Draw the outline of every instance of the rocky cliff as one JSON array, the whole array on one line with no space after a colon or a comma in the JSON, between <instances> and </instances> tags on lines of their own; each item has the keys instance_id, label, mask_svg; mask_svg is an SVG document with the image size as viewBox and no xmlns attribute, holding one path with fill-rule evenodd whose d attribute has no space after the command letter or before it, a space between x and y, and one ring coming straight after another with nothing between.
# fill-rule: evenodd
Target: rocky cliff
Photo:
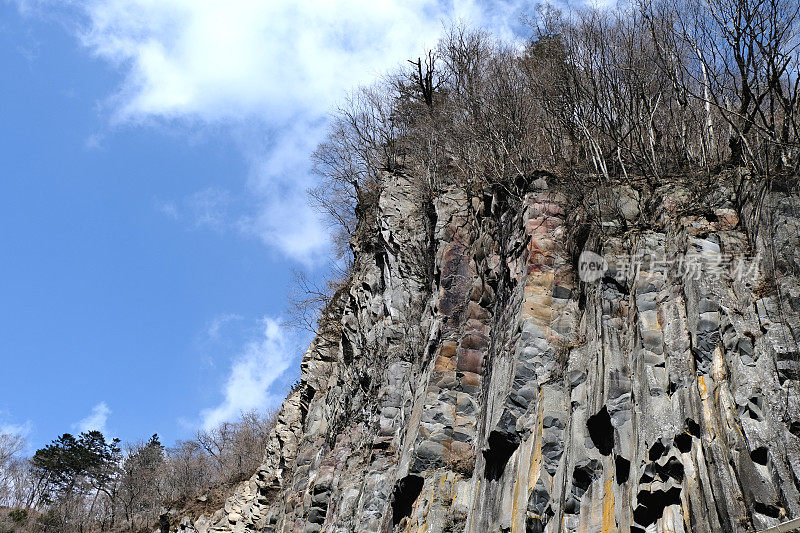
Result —
<instances>
[{"instance_id":1,"label":"rocky cliff","mask_svg":"<svg viewBox=\"0 0 800 533\"><path fill-rule=\"evenodd\" d=\"M800 515L800 399L798 395L800 311L800 197L733 171L710 180L674 179L655 184L634 181L592 188L582 196L550 175L534 176L510 189L450 187L426 198L408 175L384 175L377 203L360 221L352 279L330 305L319 334L303 357L301 386L286 399L260 469L213 517L184 522L180 530L207 532L295 531L566 532L579 531L716 532L757 531ZM604 258L599 271L586 271L585 249Z\"/></svg>"}]
</instances>

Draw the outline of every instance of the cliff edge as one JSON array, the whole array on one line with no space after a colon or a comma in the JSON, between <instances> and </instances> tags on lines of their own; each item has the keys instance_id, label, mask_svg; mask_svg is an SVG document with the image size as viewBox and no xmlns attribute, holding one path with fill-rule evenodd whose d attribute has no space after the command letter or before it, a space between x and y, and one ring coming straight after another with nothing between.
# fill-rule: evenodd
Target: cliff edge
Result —
<instances>
[{"instance_id":1,"label":"cliff edge","mask_svg":"<svg viewBox=\"0 0 800 533\"><path fill-rule=\"evenodd\" d=\"M800 516L800 399L798 395L800 315L800 197L732 170L709 181L673 178L658 186L635 180L595 188L579 198L554 177L543 173L518 182L513 189L449 187L426 199L406 174L384 174L373 214L360 220L352 278L329 305L318 335L303 358L301 384L284 402L260 469L211 517L181 523L180 532L350 532L623 531L719 533L760 530Z\"/></svg>"}]
</instances>

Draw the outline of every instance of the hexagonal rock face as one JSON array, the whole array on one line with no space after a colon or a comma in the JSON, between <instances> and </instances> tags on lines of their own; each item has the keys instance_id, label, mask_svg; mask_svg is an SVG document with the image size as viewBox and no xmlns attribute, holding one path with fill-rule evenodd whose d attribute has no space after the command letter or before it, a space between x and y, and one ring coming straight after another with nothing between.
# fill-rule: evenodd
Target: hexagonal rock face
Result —
<instances>
[{"instance_id":1,"label":"hexagonal rock face","mask_svg":"<svg viewBox=\"0 0 800 533\"><path fill-rule=\"evenodd\" d=\"M359 224L353 278L330 306L321 333L303 358L301 387L285 401L260 468L213 517L181 523L182 532L328 531L533 532L553 531L732 532L763 529L800 515L800 414L798 340L800 333L800 198L772 191L757 200L748 193L757 189L750 177L721 175L711 196L676 179L655 188L630 185L603 187L584 205L534 179L531 190L466 190L455 186L427 199L409 176L385 175L380 200ZM583 248L604 256L609 267L597 280L582 283L575 269Z\"/></svg>"}]
</instances>

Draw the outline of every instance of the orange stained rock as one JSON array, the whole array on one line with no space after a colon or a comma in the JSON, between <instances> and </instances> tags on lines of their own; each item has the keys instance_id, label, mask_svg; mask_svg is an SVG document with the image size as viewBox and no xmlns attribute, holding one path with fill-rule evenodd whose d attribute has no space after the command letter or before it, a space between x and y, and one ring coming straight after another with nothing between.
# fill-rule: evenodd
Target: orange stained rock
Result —
<instances>
[{"instance_id":1,"label":"orange stained rock","mask_svg":"<svg viewBox=\"0 0 800 533\"><path fill-rule=\"evenodd\" d=\"M681 505L681 510L684 524L691 524L691 516L689 510L689 506L683 503ZM688 497L684 494L682 496L682 500Z\"/></svg>"},{"instance_id":2,"label":"orange stained rock","mask_svg":"<svg viewBox=\"0 0 800 533\"><path fill-rule=\"evenodd\" d=\"M713 429L712 418L713 417L712 410L709 399L710 395L705 380L705 376L698 376L698 388L701 400L703 415L706 428L706 437L709 442L715 438L716 433Z\"/></svg>"},{"instance_id":3,"label":"orange stained rock","mask_svg":"<svg viewBox=\"0 0 800 533\"><path fill-rule=\"evenodd\" d=\"M522 317L525 318L530 318L537 319L543 323L548 324L552 318L552 308L548 306L528 306L523 310Z\"/></svg>"},{"instance_id":4,"label":"orange stained rock","mask_svg":"<svg viewBox=\"0 0 800 533\"><path fill-rule=\"evenodd\" d=\"M517 526L518 506L519 491L520 487L519 478L515 478L512 509L511 529L511 533L515 533L520 530Z\"/></svg>"},{"instance_id":5,"label":"orange stained rock","mask_svg":"<svg viewBox=\"0 0 800 533\"><path fill-rule=\"evenodd\" d=\"M440 349L440 356L450 358L456 355L457 347L457 342L446 342L441 344Z\"/></svg>"},{"instance_id":6,"label":"orange stained rock","mask_svg":"<svg viewBox=\"0 0 800 533\"><path fill-rule=\"evenodd\" d=\"M544 299L542 305L549 305L552 301L552 284L540 283L530 283L525 287L524 292L525 302L528 303L539 301Z\"/></svg>"},{"instance_id":7,"label":"orange stained rock","mask_svg":"<svg viewBox=\"0 0 800 533\"><path fill-rule=\"evenodd\" d=\"M439 356L436 360L434 368L434 372L442 372L450 370L455 370L456 368L452 361L450 357Z\"/></svg>"},{"instance_id":8,"label":"orange stained rock","mask_svg":"<svg viewBox=\"0 0 800 533\"><path fill-rule=\"evenodd\" d=\"M708 390L706 385L704 376L698 376L698 387L701 399L701 400L708 400Z\"/></svg>"},{"instance_id":9,"label":"orange stained rock","mask_svg":"<svg viewBox=\"0 0 800 533\"><path fill-rule=\"evenodd\" d=\"M527 489L525 493L528 496L538 480L540 474L539 469L542 458L541 445L542 423L542 406L540 403L537 428L537 432L534 436L533 453L530 459L530 466L527 478ZM518 503L520 487L520 480L518 476L515 480L512 511L511 532L524 531L525 521L523 516L521 523L521 530L518 521ZM520 460L524 461L524 458Z\"/></svg>"},{"instance_id":10,"label":"orange stained rock","mask_svg":"<svg viewBox=\"0 0 800 533\"><path fill-rule=\"evenodd\" d=\"M463 416L455 415L454 420L454 427L459 428L474 428L476 425L474 421L474 417L468 416ZM460 442L458 441L454 441L454 444ZM471 446L468 445L467 446L471 449ZM462 444L467 444L465 443L459 443Z\"/></svg>"},{"instance_id":11,"label":"orange stained rock","mask_svg":"<svg viewBox=\"0 0 800 533\"><path fill-rule=\"evenodd\" d=\"M546 290L540 294L530 293L526 294L525 299L525 304L528 306L536 306L551 307L553 303L553 299L550 290Z\"/></svg>"},{"instance_id":12,"label":"orange stained rock","mask_svg":"<svg viewBox=\"0 0 800 533\"><path fill-rule=\"evenodd\" d=\"M616 533L617 531L615 513L615 497L613 487L614 476L611 474L605 484L603 506L603 515L601 527L601 533Z\"/></svg>"},{"instance_id":13,"label":"orange stained rock","mask_svg":"<svg viewBox=\"0 0 800 533\"><path fill-rule=\"evenodd\" d=\"M543 405L540 400L539 407L538 418L534 444L534 448L529 470L528 481L528 492L532 491L539 479L541 472L541 466L543 458L542 453L543 418ZM539 397L541 397L541 388L539 388Z\"/></svg>"},{"instance_id":14,"label":"orange stained rock","mask_svg":"<svg viewBox=\"0 0 800 533\"><path fill-rule=\"evenodd\" d=\"M712 376L716 382L722 382L725 378L725 367L722 350L718 344L715 349L712 364Z\"/></svg>"},{"instance_id":15,"label":"orange stained rock","mask_svg":"<svg viewBox=\"0 0 800 533\"><path fill-rule=\"evenodd\" d=\"M450 445L449 450L454 454L474 455L473 450L471 445L467 443L453 440Z\"/></svg>"}]
</instances>

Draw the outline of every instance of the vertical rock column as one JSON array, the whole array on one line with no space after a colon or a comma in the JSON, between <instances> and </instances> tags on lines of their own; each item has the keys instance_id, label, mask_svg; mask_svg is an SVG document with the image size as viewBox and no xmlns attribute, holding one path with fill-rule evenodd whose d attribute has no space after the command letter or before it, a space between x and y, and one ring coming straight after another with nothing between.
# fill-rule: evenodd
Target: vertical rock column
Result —
<instances>
[{"instance_id":1,"label":"vertical rock column","mask_svg":"<svg viewBox=\"0 0 800 533\"><path fill-rule=\"evenodd\" d=\"M568 352L574 336L577 317L577 303L573 298L574 283L572 268L565 246L566 238L562 196L548 191L527 194L523 204L519 235L512 231L506 238L508 275L504 314L499 314L494 328L490 379L484 394L486 402L482 413L486 442L478 467L479 482L475 486L477 503L469 518L469 531L508 529L523 531L527 527L540 529L552 518L551 493L557 490L557 478L563 475L564 431L567 420L564 393L561 382L564 375ZM518 252L514 243L518 241L528 244Z\"/></svg>"},{"instance_id":2,"label":"vertical rock column","mask_svg":"<svg viewBox=\"0 0 800 533\"><path fill-rule=\"evenodd\" d=\"M434 502L438 478L428 474L440 468L468 477L472 474L474 462L474 440L478 396L480 391L488 338L492 289L483 283L477 272L478 266L473 255L475 234L466 194L460 190L452 190L441 199L438 209L436 268L438 291L434 305L434 325L428 345L432 353L431 367L424 374L424 393L419 400L419 423L412 434L415 438L410 454L409 475L422 476L426 487L418 488L422 494L409 523L424 524L432 518L428 515Z\"/></svg>"}]
</instances>

